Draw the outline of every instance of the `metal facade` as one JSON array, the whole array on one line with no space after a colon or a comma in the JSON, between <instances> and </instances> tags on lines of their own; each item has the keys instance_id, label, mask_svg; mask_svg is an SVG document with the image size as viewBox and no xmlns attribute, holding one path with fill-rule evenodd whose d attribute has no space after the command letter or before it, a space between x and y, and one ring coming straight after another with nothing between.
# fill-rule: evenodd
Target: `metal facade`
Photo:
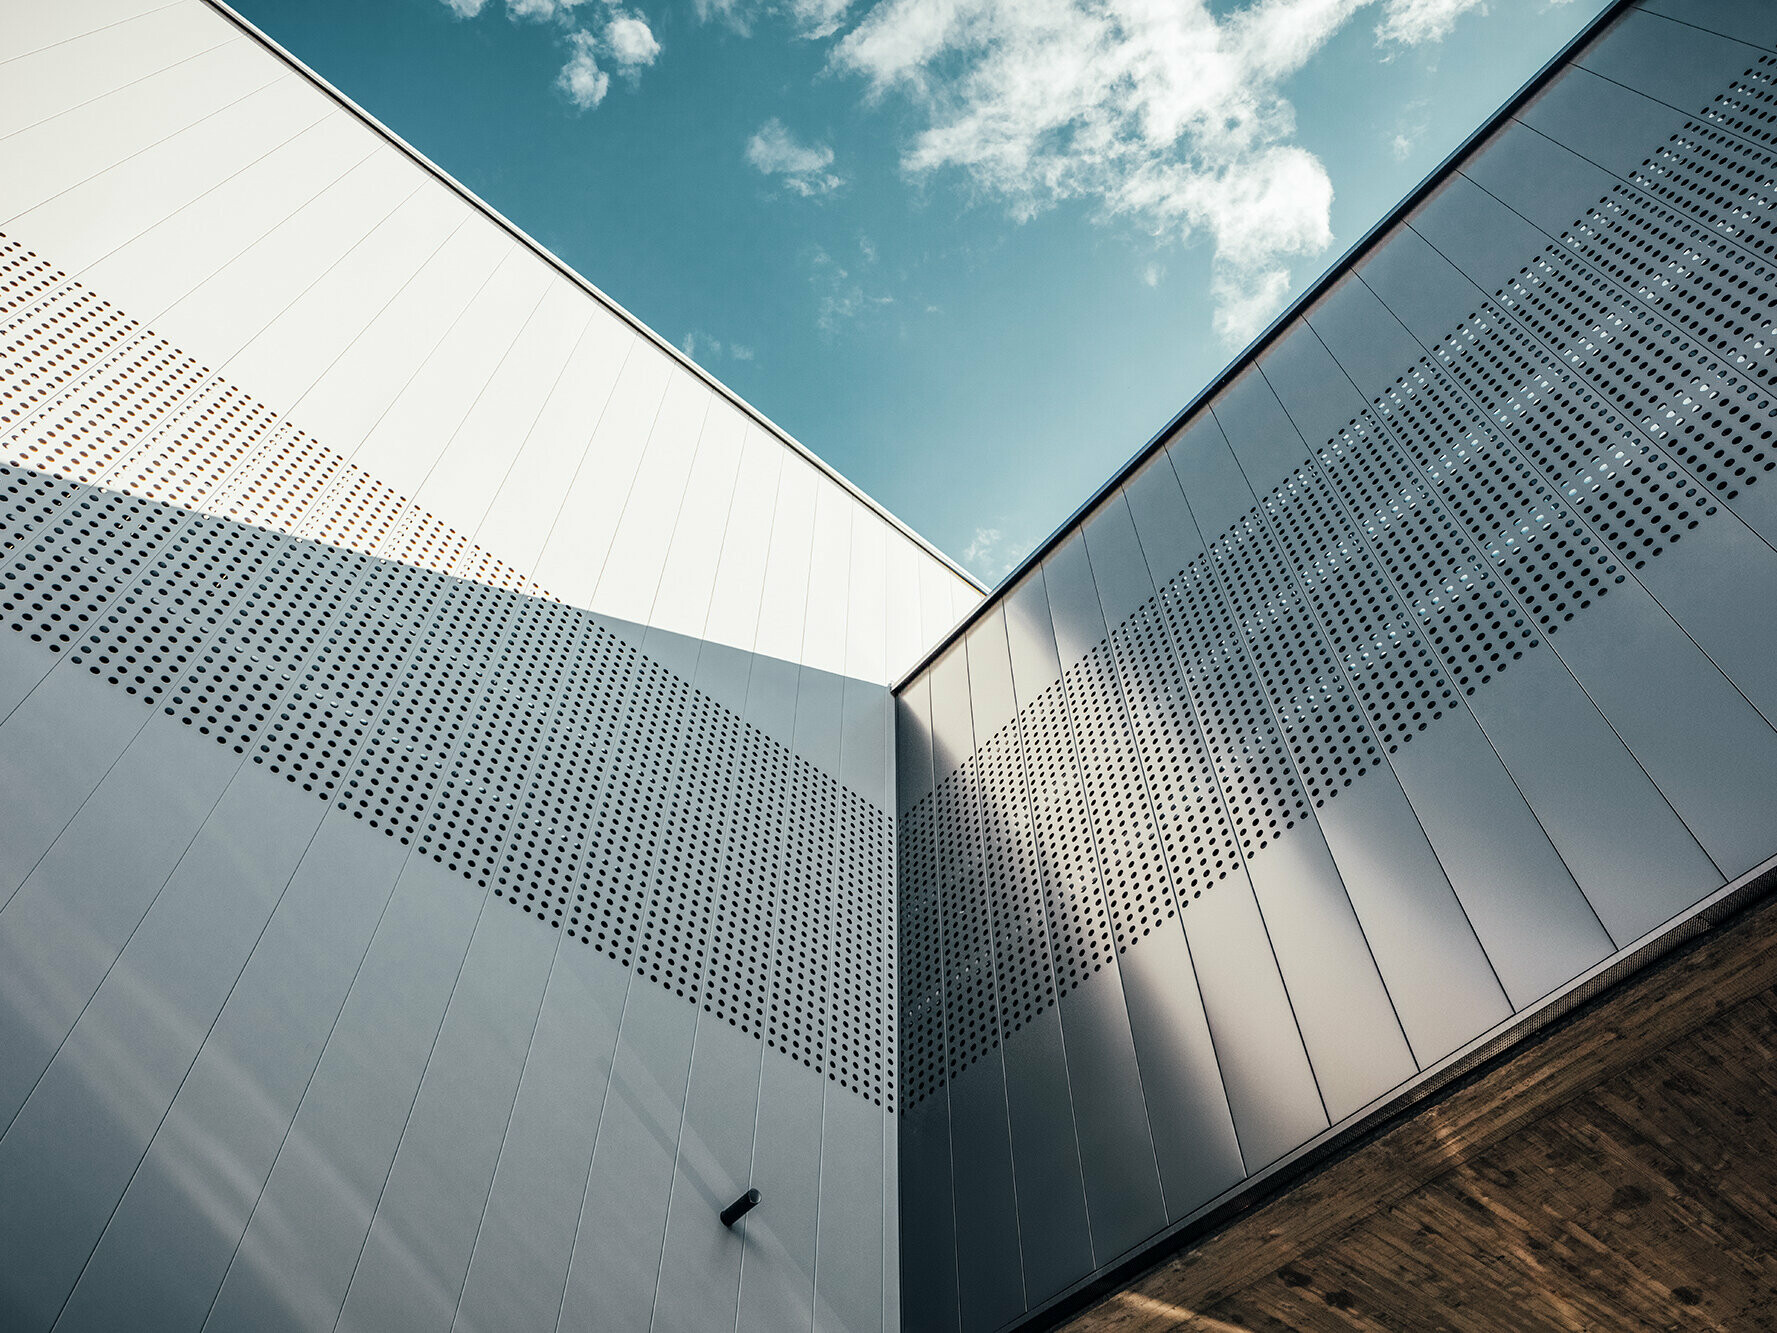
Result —
<instances>
[{"instance_id":1,"label":"metal facade","mask_svg":"<svg viewBox=\"0 0 1777 1333\"><path fill-rule=\"evenodd\" d=\"M909 1328L983 1330L1015 1325L1354 1122L1644 943L1777 852L1777 163L1777 19L1765 4L1661 2L1625 8L1247 357L1149 453L899 688L902 1225Z\"/></svg>"},{"instance_id":2,"label":"metal facade","mask_svg":"<svg viewBox=\"0 0 1777 1333\"><path fill-rule=\"evenodd\" d=\"M877 507L223 9L201 0L86 0L10 13L0 54L0 1323L27 1328L996 1329L1043 1317L1090 1282L1629 954L1777 852L1777 21L1755 0L1644 0L1620 13L1254 352L1034 563L945 641L978 592ZM764 1200L730 1231L718 1213L751 1184Z\"/></svg>"},{"instance_id":3,"label":"metal facade","mask_svg":"<svg viewBox=\"0 0 1777 1333\"><path fill-rule=\"evenodd\" d=\"M9 9L0 25L0 1324L7 1328L896 1328L892 680L978 598L978 589L872 502L218 5L191 0L78 0ZM751 1184L764 1202L731 1230L718 1214Z\"/></svg>"}]
</instances>

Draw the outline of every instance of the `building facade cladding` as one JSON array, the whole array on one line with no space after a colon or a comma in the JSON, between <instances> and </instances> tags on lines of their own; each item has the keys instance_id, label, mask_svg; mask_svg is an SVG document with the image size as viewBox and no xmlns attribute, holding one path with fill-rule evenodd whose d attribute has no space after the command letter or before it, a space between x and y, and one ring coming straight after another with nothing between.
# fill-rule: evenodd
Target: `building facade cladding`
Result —
<instances>
[{"instance_id":1,"label":"building facade cladding","mask_svg":"<svg viewBox=\"0 0 1777 1333\"><path fill-rule=\"evenodd\" d=\"M1753 0L1650 0L1621 9L1222 381L899 690L901 1209L908 1328L994 1329L1032 1319L1245 1188L1636 949L1777 854L1777 97L1777 12Z\"/></svg>"},{"instance_id":2,"label":"building facade cladding","mask_svg":"<svg viewBox=\"0 0 1777 1333\"><path fill-rule=\"evenodd\" d=\"M220 7L193 0L82 0L12 9L0 27L0 942L0 1323L9 1328L898 1328L891 680L979 598L974 586L867 500ZM752 1183L765 1201L730 1231L717 1213Z\"/></svg>"}]
</instances>

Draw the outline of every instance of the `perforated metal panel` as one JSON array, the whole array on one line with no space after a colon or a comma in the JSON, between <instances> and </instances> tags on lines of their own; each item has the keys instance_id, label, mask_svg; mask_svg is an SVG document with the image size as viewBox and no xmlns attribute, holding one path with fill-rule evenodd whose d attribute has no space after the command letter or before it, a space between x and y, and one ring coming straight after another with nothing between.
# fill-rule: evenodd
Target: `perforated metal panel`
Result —
<instances>
[{"instance_id":1,"label":"perforated metal panel","mask_svg":"<svg viewBox=\"0 0 1777 1333\"><path fill-rule=\"evenodd\" d=\"M1367 931L1392 930L1384 976L1397 1005L1424 999L1398 965L1422 879L1391 874L1387 858L1414 841L1421 873L1459 856L1485 941L1502 956L1472 959L1484 990L1490 973L1519 979L1527 919L1576 920L1589 933L1557 965L1595 958L1597 930L1558 858L1541 851L1547 899L1514 861L1512 907L1485 897L1486 828L1426 776L1461 772L1455 753L1505 764L1494 785L1508 802L1523 801L1516 779L1549 797L1506 680L1534 689L1564 631L1591 666L1601 645L1568 627L1620 595L1648 606L1642 582L1705 649L1738 644L1694 584L1719 532L1777 534L1777 510L1765 493L1777 454L1777 57L1763 57L1552 240L1524 230L1534 248L1511 273L1481 274L1471 254L1455 262L1484 287L1410 364L1364 366L1374 397L1327 411L1304 443L1281 417L1245 412L1239 444L1199 497L1179 464L1207 549L1168 533L1149 534L1186 567L1151 568L1157 593L1128 611L1141 571L1113 541L1115 496L1081 523L1088 544L1104 518L1100 603L1124 618L1094 645L1078 631L1093 620L1072 534L1055 544L1047 570L1069 552L1065 588L1022 581L1026 615L1052 611L1066 669L911 811L902 826L904 1037L924 1100L982 1055L989 1012L983 909L1003 1034L1010 1034L1124 952L1118 967L1135 1023L1148 941L1179 917L1247 865L1264 887L1264 930L1292 932L1344 878ZM1373 1035L1305 1023L1327 1107L1364 1102L1367 1058L1385 1083L1408 1061L1385 1002ZM1166 1042L1186 1035L1182 1009L1157 1030L1143 1011L1135 1046L1149 1094L1164 1080ZM1250 1053L1224 1045L1236 1025L1224 1009L1214 1052L1228 1089L1255 1087ZM1375 986L1376 965L1358 935L1342 958L1352 987ZM1338 988L1295 948L1283 979ZM1747 657L1713 659L1756 702ZM1547 812L1570 821L1611 797L1599 792ZM1337 839L1285 837L1345 795L1320 821ZM1360 350L1316 341L1313 356L1331 369ZM1378 805L1374 786L1393 766L1412 780ZM1271 390L1251 373L1230 379L1228 395ZM978 862L981 894L953 875ZM1488 735L1514 728L1506 761ZM1365 846L1365 820L1393 821ZM1517 985L1526 997L1547 987L1542 975ZM1595 854L1582 836L1568 854Z\"/></svg>"},{"instance_id":2,"label":"perforated metal panel","mask_svg":"<svg viewBox=\"0 0 1777 1333\"><path fill-rule=\"evenodd\" d=\"M892 826L882 811L572 608L559 602L404 497L15 244L7 243L4 293L14 317L0 353L1 608L8 626L432 860L881 1106L893 1099Z\"/></svg>"}]
</instances>

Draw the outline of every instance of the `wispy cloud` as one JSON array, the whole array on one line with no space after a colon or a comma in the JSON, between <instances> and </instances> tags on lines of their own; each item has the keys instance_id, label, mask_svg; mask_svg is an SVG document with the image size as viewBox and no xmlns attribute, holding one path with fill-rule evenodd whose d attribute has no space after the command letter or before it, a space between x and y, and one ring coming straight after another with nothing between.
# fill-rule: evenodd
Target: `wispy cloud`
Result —
<instances>
[{"instance_id":1,"label":"wispy cloud","mask_svg":"<svg viewBox=\"0 0 1777 1333\"><path fill-rule=\"evenodd\" d=\"M753 361L755 354L753 348L737 343L727 344L699 330L694 330L687 333L680 343L680 348L686 356L701 364L707 365L722 358L724 354L738 361Z\"/></svg>"},{"instance_id":2,"label":"wispy cloud","mask_svg":"<svg viewBox=\"0 0 1777 1333\"><path fill-rule=\"evenodd\" d=\"M817 326L822 333L831 336L879 309L894 304L893 295L870 293L857 278L824 249L816 246L810 259L810 280L817 294Z\"/></svg>"},{"instance_id":3,"label":"wispy cloud","mask_svg":"<svg viewBox=\"0 0 1777 1333\"><path fill-rule=\"evenodd\" d=\"M986 583L995 584L1007 574L1030 549L1029 543L1007 538L1002 528L976 528L972 541L962 553L961 562Z\"/></svg>"},{"instance_id":4,"label":"wispy cloud","mask_svg":"<svg viewBox=\"0 0 1777 1333\"><path fill-rule=\"evenodd\" d=\"M844 178L830 170L835 156L832 148L826 144L802 142L775 117L766 122L748 141L745 152L747 162L761 173L777 179L788 189L804 197L813 197L830 193L844 184Z\"/></svg>"},{"instance_id":5,"label":"wispy cloud","mask_svg":"<svg viewBox=\"0 0 1777 1333\"><path fill-rule=\"evenodd\" d=\"M1486 12L1485 0L1387 0L1381 19L1376 28L1376 36L1379 43L1411 46L1441 40L1448 35L1459 17L1470 11Z\"/></svg>"}]
</instances>

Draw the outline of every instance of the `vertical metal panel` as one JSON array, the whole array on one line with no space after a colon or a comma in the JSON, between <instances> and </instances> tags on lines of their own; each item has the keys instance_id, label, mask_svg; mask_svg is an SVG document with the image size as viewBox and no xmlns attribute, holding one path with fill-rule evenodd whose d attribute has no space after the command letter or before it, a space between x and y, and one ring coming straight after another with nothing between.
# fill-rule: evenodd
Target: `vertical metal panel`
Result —
<instances>
[{"instance_id":1,"label":"vertical metal panel","mask_svg":"<svg viewBox=\"0 0 1777 1333\"><path fill-rule=\"evenodd\" d=\"M1648 12L1680 20L1741 41L1761 45L1769 49L1777 49L1777 23L1762 0L1643 0L1640 7Z\"/></svg>"},{"instance_id":2,"label":"vertical metal panel","mask_svg":"<svg viewBox=\"0 0 1777 1333\"><path fill-rule=\"evenodd\" d=\"M211 364L225 364L413 196L419 186L411 168L400 163L391 149L374 153L282 221L190 292L154 317L156 330L175 342L199 353Z\"/></svg>"},{"instance_id":3,"label":"vertical metal panel","mask_svg":"<svg viewBox=\"0 0 1777 1333\"><path fill-rule=\"evenodd\" d=\"M251 164L223 183L86 266L80 277L109 298L149 319L168 308L371 155L374 146L365 140L361 128L343 114L333 113ZM53 248L53 231L30 229L19 234L37 236ZM56 217L47 204L31 213L52 224ZM231 236L231 243L218 247L215 236Z\"/></svg>"},{"instance_id":4,"label":"vertical metal panel","mask_svg":"<svg viewBox=\"0 0 1777 1333\"><path fill-rule=\"evenodd\" d=\"M1057 547L1043 561L1044 582L1047 590L1060 666L1063 674L1105 638L1107 632L1082 534L1075 533Z\"/></svg>"},{"instance_id":5,"label":"vertical metal panel","mask_svg":"<svg viewBox=\"0 0 1777 1333\"><path fill-rule=\"evenodd\" d=\"M677 1150L656 1299L650 1327L665 1333L708 1327L732 1327L736 1314L745 1235L721 1226L719 1212L749 1187L761 1065L761 1045L708 1013L699 1013L682 1126L676 1135Z\"/></svg>"},{"instance_id":6,"label":"vertical metal panel","mask_svg":"<svg viewBox=\"0 0 1777 1333\"><path fill-rule=\"evenodd\" d=\"M455 201L437 191L417 189L227 361L229 381L279 408L297 402L321 374L441 248L464 219Z\"/></svg>"},{"instance_id":7,"label":"vertical metal panel","mask_svg":"<svg viewBox=\"0 0 1777 1333\"><path fill-rule=\"evenodd\" d=\"M9 1056L0 1072L0 1126L9 1124L189 847L241 760L166 717L152 717L0 913L0 1046ZM168 771L180 772L185 780L170 785L161 778ZM78 726L79 714L63 714L63 726ZM155 803L142 800L149 790L160 795Z\"/></svg>"},{"instance_id":8,"label":"vertical metal panel","mask_svg":"<svg viewBox=\"0 0 1777 1333\"><path fill-rule=\"evenodd\" d=\"M281 898L112 1216L58 1321L69 1329L184 1330L200 1325L219 1286L393 888L407 850L338 811L328 811ZM238 779L242 792L273 786L279 790L260 819L303 805L280 781L249 773ZM246 843L257 857L262 843Z\"/></svg>"},{"instance_id":9,"label":"vertical metal panel","mask_svg":"<svg viewBox=\"0 0 1777 1333\"><path fill-rule=\"evenodd\" d=\"M561 936L517 912L482 913L456 983L348 1290L337 1327L375 1329L428 1329L446 1325L454 1317L553 957Z\"/></svg>"},{"instance_id":10,"label":"vertical metal panel","mask_svg":"<svg viewBox=\"0 0 1777 1333\"><path fill-rule=\"evenodd\" d=\"M950 647L930 668L932 721L933 766L935 782L940 785L959 767L971 757L976 747L972 720L967 656L963 642L958 642Z\"/></svg>"},{"instance_id":11,"label":"vertical metal panel","mask_svg":"<svg viewBox=\"0 0 1777 1333\"><path fill-rule=\"evenodd\" d=\"M9 28L9 44L14 51L23 54L114 24L120 23L158 7L157 0L86 0L86 3L20 11Z\"/></svg>"},{"instance_id":12,"label":"vertical metal panel","mask_svg":"<svg viewBox=\"0 0 1777 1333\"><path fill-rule=\"evenodd\" d=\"M1521 460L1495 438L1366 285L1351 283L1314 313L1312 322L1392 432L1396 448L1412 470L1410 498L1394 521L1390 539L1444 552L1454 568L1475 570L1450 586L1484 589L1496 584L1524 619L1549 636L1544 648L1527 650L1505 675L1467 693L1469 703L1554 845L1619 945L1714 885L1717 872L1562 660L1562 625L1598 597L1616 595L1608 564L1581 556L1597 547L1553 491L1540 485ZM1368 463L1368 472L1390 486L1400 474L1387 460ZM1633 845L1639 854L1626 864L1621 848ZM1567 756L1571 763L1551 764L1551 755Z\"/></svg>"},{"instance_id":13,"label":"vertical metal panel","mask_svg":"<svg viewBox=\"0 0 1777 1333\"><path fill-rule=\"evenodd\" d=\"M590 604L594 611L641 626L649 620L692 463L712 399L708 387L685 370L675 370L649 434L647 446L626 499ZM571 298L584 305L577 292Z\"/></svg>"},{"instance_id":14,"label":"vertical metal panel","mask_svg":"<svg viewBox=\"0 0 1777 1333\"><path fill-rule=\"evenodd\" d=\"M443 334L416 371L349 455L352 461L402 493L411 494L421 486L473 408L483 386L494 374L546 291L546 274L525 254L510 246L488 279L476 291L458 319ZM587 427L581 422L581 441Z\"/></svg>"},{"instance_id":15,"label":"vertical metal panel","mask_svg":"<svg viewBox=\"0 0 1777 1333\"><path fill-rule=\"evenodd\" d=\"M1565 72L1517 116L1517 120L1609 172L1628 180L1647 159L1651 148L1664 143L1685 121L1675 109L1578 66ZM1469 166L1489 189L1494 188L1485 175L1498 176L1498 167L1505 164L1491 149ZM1573 220L1570 216L1554 224L1559 229Z\"/></svg>"},{"instance_id":16,"label":"vertical metal panel","mask_svg":"<svg viewBox=\"0 0 1777 1333\"><path fill-rule=\"evenodd\" d=\"M1758 63L1758 51L1687 22L1675 22L1655 14L1631 10L1600 40L1579 56L1576 64L1683 110L1704 107L1719 88L1724 71L1736 71Z\"/></svg>"},{"instance_id":17,"label":"vertical metal panel","mask_svg":"<svg viewBox=\"0 0 1777 1333\"><path fill-rule=\"evenodd\" d=\"M236 37L155 74L120 87L10 136L7 147L8 170L0 181L0 218L12 217L77 184L281 77L283 70L251 43Z\"/></svg>"},{"instance_id":18,"label":"vertical metal panel","mask_svg":"<svg viewBox=\"0 0 1777 1333\"><path fill-rule=\"evenodd\" d=\"M695 678L699 643L708 620L747 424L741 413L721 400L712 400L677 513L643 648L687 680Z\"/></svg>"},{"instance_id":19,"label":"vertical metal panel","mask_svg":"<svg viewBox=\"0 0 1777 1333\"><path fill-rule=\"evenodd\" d=\"M1396 527L1414 520L1413 499L1397 484L1372 481L1387 443L1353 386L1312 329L1302 324L1263 361L1265 375L1314 455L1292 478L1291 504L1309 511L1310 538L1303 544L1287 516L1282 526L1316 610L1371 721L1388 741L1389 760L1515 1009L1541 997L1611 951L1612 944L1465 701L1468 694L1489 687L1542 642L1518 617L1515 605L1483 598L1490 589L1469 563L1451 565L1447 538L1388 544ZM1420 709L1417 726L1389 728L1392 718ZM1409 570L1428 564L1416 586L1400 587ZM1467 616L1445 607L1466 600Z\"/></svg>"},{"instance_id":20,"label":"vertical metal panel","mask_svg":"<svg viewBox=\"0 0 1777 1333\"><path fill-rule=\"evenodd\" d=\"M888 614L886 605L889 542L903 540L875 512L848 496L850 544L847 590L845 596L847 610L844 673L852 679L885 684L893 679L888 673Z\"/></svg>"},{"instance_id":21,"label":"vertical metal panel","mask_svg":"<svg viewBox=\"0 0 1777 1333\"><path fill-rule=\"evenodd\" d=\"M1061 676L1061 671L1043 571L1039 567L1029 572L1019 585L1006 594L1003 601L1009 650L1017 700L1020 707L1028 705Z\"/></svg>"},{"instance_id":22,"label":"vertical metal panel","mask_svg":"<svg viewBox=\"0 0 1777 1333\"><path fill-rule=\"evenodd\" d=\"M1069 721L1043 575L1034 574L1010 596L1007 606L1008 637L1019 709L1019 738L1068 1060L1095 1260L1101 1264L1164 1225L1165 1211L1129 1019L1116 966L1112 934L1099 883L1099 867ZM1096 596L1089 583L1081 590L1092 601L1082 609L1097 614ZM1078 567L1085 564L1083 545L1075 538Z\"/></svg>"},{"instance_id":23,"label":"vertical metal panel","mask_svg":"<svg viewBox=\"0 0 1777 1333\"><path fill-rule=\"evenodd\" d=\"M304 1329L335 1322L412 1103L484 897L483 891L427 859L410 858L405 867L242 1237L206 1325L218 1329Z\"/></svg>"},{"instance_id":24,"label":"vertical metal panel","mask_svg":"<svg viewBox=\"0 0 1777 1333\"><path fill-rule=\"evenodd\" d=\"M791 747L798 756L811 762L830 777L840 781L843 773L842 762L845 677L803 665L797 674L794 729Z\"/></svg>"},{"instance_id":25,"label":"vertical metal panel","mask_svg":"<svg viewBox=\"0 0 1777 1333\"><path fill-rule=\"evenodd\" d=\"M646 1328L654 1306L672 1182L676 1141L683 1115L697 1011L666 990L632 977L603 1111L600 1119L559 1320L561 1327Z\"/></svg>"},{"instance_id":26,"label":"vertical metal panel","mask_svg":"<svg viewBox=\"0 0 1777 1333\"><path fill-rule=\"evenodd\" d=\"M1277 962L1328 1115L1339 1119L1411 1075L1414 1063L1366 942L1285 748L1269 703L1170 465L1171 454L1160 457L1168 469L1126 492L1144 549L1151 531L1181 569L1161 586L1160 599L1182 675L1244 864L1254 902L1246 903L1237 887L1211 895L1208 917L1243 939L1262 929ZM1187 470L1201 465L1210 447L1232 462L1213 420L1206 419L1186 433L1173 452L1185 453Z\"/></svg>"},{"instance_id":27,"label":"vertical metal panel","mask_svg":"<svg viewBox=\"0 0 1777 1333\"><path fill-rule=\"evenodd\" d=\"M37 122L65 113L82 103L169 68L232 39L236 34L201 4L186 3L142 13L114 25L99 28L57 44L9 59L5 91L0 92L0 136L9 136Z\"/></svg>"},{"instance_id":28,"label":"vertical metal panel","mask_svg":"<svg viewBox=\"0 0 1777 1333\"><path fill-rule=\"evenodd\" d=\"M42 203L5 224L8 236L33 239L54 252L63 270L75 275L153 226L186 209L304 134L334 112L302 79L289 74L248 95L225 113L204 119Z\"/></svg>"},{"instance_id":29,"label":"vertical metal panel","mask_svg":"<svg viewBox=\"0 0 1777 1333\"><path fill-rule=\"evenodd\" d=\"M774 501L785 450L758 428L749 426L742 447L742 455L729 508L696 678L697 686L733 710L744 706L751 649L757 634L760 601L769 549Z\"/></svg>"},{"instance_id":30,"label":"vertical metal panel","mask_svg":"<svg viewBox=\"0 0 1777 1333\"><path fill-rule=\"evenodd\" d=\"M899 1248L907 1280L902 1286L904 1321L909 1329L957 1329L959 1321L957 1259L948 1091L942 1075L946 1064L943 978L933 803L930 676L926 672L897 697L897 771L899 834L897 849L898 1100L900 1108L898 1148Z\"/></svg>"},{"instance_id":31,"label":"vertical metal panel","mask_svg":"<svg viewBox=\"0 0 1777 1333\"><path fill-rule=\"evenodd\" d=\"M476 533L494 497L586 327L590 313L581 295L558 282L550 284L492 374L481 384L474 404L450 436L414 493L415 502L465 534Z\"/></svg>"},{"instance_id":32,"label":"vertical metal panel","mask_svg":"<svg viewBox=\"0 0 1777 1333\"><path fill-rule=\"evenodd\" d=\"M585 447L584 459L557 512L532 578L570 604L588 608L651 428L662 403L674 368L664 353L638 340L625 362L614 390Z\"/></svg>"},{"instance_id":33,"label":"vertical metal panel","mask_svg":"<svg viewBox=\"0 0 1777 1333\"><path fill-rule=\"evenodd\" d=\"M881 811L892 809L893 795L889 789L889 751L893 720L894 700L887 687L848 676L843 681L843 706L840 781Z\"/></svg>"},{"instance_id":34,"label":"vertical metal panel","mask_svg":"<svg viewBox=\"0 0 1777 1333\"><path fill-rule=\"evenodd\" d=\"M948 1078L957 1230L957 1260L963 1329L993 1329L1025 1309L1003 1064L1001 1059L991 926L984 887L968 665L964 642L958 641L937 661L931 672L934 765L937 782L934 801Z\"/></svg>"},{"instance_id":35,"label":"vertical metal panel","mask_svg":"<svg viewBox=\"0 0 1777 1333\"><path fill-rule=\"evenodd\" d=\"M929 645L938 641L955 622L954 607L951 597L952 578L947 571L935 562L921 556L918 560L920 597L920 620L923 645Z\"/></svg>"},{"instance_id":36,"label":"vertical metal panel","mask_svg":"<svg viewBox=\"0 0 1777 1333\"><path fill-rule=\"evenodd\" d=\"M95 690L91 681L74 672L51 673L29 696L15 706L0 727L0 798L7 812L7 836L0 840L0 910L7 904L149 718L138 701L115 690ZM69 717L81 719L79 726L68 726Z\"/></svg>"},{"instance_id":37,"label":"vertical metal panel","mask_svg":"<svg viewBox=\"0 0 1777 1333\"><path fill-rule=\"evenodd\" d=\"M1690 542L1726 517L1705 520L1681 486L1650 466L1617 466L1640 449L1613 421L1598 421L1596 399L1580 396L1554 358L1473 288L1429 279L1404 269L1414 251L1404 236L1367 266L1365 280L1423 344L1436 348L1443 367L1549 486L1569 496L1578 515L1622 564L1628 582L1562 631L1562 653L1580 681L1719 867L1751 867L1760 857L1743 832L1771 816L1765 797L1777 781L1767 726L1666 613L1712 593L1693 578L1655 603L1636 586L1661 584L1669 546ZM1442 196L1426 212L1424 223L1446 253L1470 243ZM1644 505L1668 510L1672 518L1656 533L1643 526L1638 516ZM1625 460L1591 442L1606 432ZM1744 781L1721 787L1722 772L1736 772ZM1647 655L1631 666L1625 644ZM1435 274L1439 260L1422 260ZM1587 439L1583 451L1568 440Z\"/></svg>"},{"instance_id":38,"label":"vertical metal panel","mask_svg":"<svg viewBox=\"0 0 1777 1333\"><path fill-rule=\"evenodd\" d=\"M845 671L847 626L851 615L869 615L869 605L850 606L847 595L850 585L851 526L857 506L850 495L828 477L819 477L814 497L813 529L808 580L804 593L807 611L798 661L827 674Z\"/></svg>"},{"instance_id":39,"label":"vertical metal panel","mask_svg":"<svg viewBox=\"0 0 1777 1333\"><path fill-rule=\"evenodd\" d=\"M745 1232L736 1333L766 1333L812 1327L821 1145L822 1078L783 1052L766 1047L761 1077L758 1122L752 1166L752 1183L762 1190L762 1203L738 1225Z\"/></svg>"},{"instance_id":40,"label":"vertical metal panel","mask_svg":"<svg viewBox=\"0 0 1777 1333\"><path fill-rule=\"evenodd\" d=\"M622 967L589 948L564 946L557 954L519 1088L453 1327L468 1331L556 1327L598 1129L603 1112L629 976Z\"/></svg>"},{"instance_id":41,"label":"vertical metal panel","mask_svg":"<svg viewBox=\"0 0 1777 1333\"><path fill-rule=\"evenodd\" d=\"M933 641L924 637L921 624L919 595L920 583L919 567L924 561L923 555L912 543L896 531L885 531L886 551L886 586L884 591L886 619L887 680L897 680Z\"/></svg>"},{"instance_id":42,"label":"vertical metal panel","mask_svg":"<svg viewBox=\"0 0 1777 1333\"><path fill-rule=\"evenodd\" d=\"M1095 809L1107 893L1119 939L1119 959L1170 1218L1178 1218L1326 1127L1326 1117L1275 961L1250 900L1225 904L1222 881L1240 870L1216 784L1125 499L1118 493L1085 526L1084 537L1107 620L1120 608L1139 608L1112 631L1102 683L1069 696L1089 717L1076 716L1076 736ZM1087 683L1084 665L1069 677Z\"/></svg>"},{"instance_id":43,"label":"vertical metal panel","mask_svg":"<svg viewBox=\"0 0 1777 1333\"><path fill-rule=\"evenodd\" d=\"M1244 624L1254 659L1319 817L1323 832L1419 1063L1423 1064L1450 1052L1510 1013L1504 996L1437 860L1345 681L1263 516L1252 510L1212 543L1212 554L1223 571L1219 581ZM1255 373L1240 381L1216 403L1216 416L1230 443L1297 438L1268 386ZM1223 513L1238 503L1238 490L1218 497ZM1275 486L1276 463L1253 484ZM1195 508L1197 491L1186 491Z\"/></svg>"},{"instance_id":44,"label":"vertical metal panel","mask_svg":"<svg viewBox=\"0 0 1777 1333\"><path fill-rule=\"evenodd\" d=\"M884 1328L884 1175L883 1138L886 1114L871 1102L828 1083L823 1120L820 1192L816 1256L814 1329L839 1333L864 1333Z\"/></svg>"},{"instance_id":45,"label":"vertical metal panel","mask_svg":"<svg viewBox=\"0 0 1777 1333\"><path fill-rule=\"evenodd\" d=\"M819 478L812 466L795 457L786 457L780 476L760 608L758 632L752 651L787 662L800 662L804 642Z\"/></svg>"},{"instance_id":46,"label":"vertical metal panel","mask_svg":"<svg viewBox=\"0 0 1777 1333\"><path fill-rule=\"evenodd\" d=\"M292 416L331 448L349 454L357 448L464 311L510 249L510 242L491 228L472 222L459 226L382 310L375 312L337 359L320 361L323 371L291 409Z\"/></svg>"},{"instance_id":47,"label":"vertical metal panel","mask_svg":"<svg viewBox=\"0 0 1777 1333\"><path fill-rule=\"evenodd\" d=\"M116 862L91 886L119 900L151 892L154 900L0 1142L0 1176L8 1203L0 1233L11 1318L20 1328L49 1325L78 1277L150 1142L324 811L317 803L291 801L268 778L249 772L235 778L162 889L152 858L135 874L127 862ZM45 978L19 977L46 994L57 988ZM24 1054L17 1043L8 1043L9 1058ZM79 942L103 950L102 937Z\"/></svg>"},{"instance_id":48,"label":"vertical metal panel","mask_svg":"<svg viewBox=\"0 0 1777 1333\"><path fill-rule=\"evenodd\" d=\"M637 334L595 306L592 315L510 468L501 482L474 537L477 543L527 575L534 571L549 534L549 526L539 520L539 508L553 517L579 470L589 462L585 452L589 435L607 407ZM722 484L732 485L732 464ZM709 471L720 477L722 468L715 464ZM473 218L464 230L479 229ZM715 531L719 536L721 519L717 517Z\"/></svg>"},{"instance_id":49,"label":"vertical metal panel","mask_svg":"<svg viewBox=\"0 0 1777 1333\"><path fill-rule=\"evenodd\" d=\"M1016 704L1002 608L989 610L965 635L973 721L983 739L978 752L976 792L982 831L983 889L988 898L998 997L998 1016L1025 1291L1028 1304L1037 1305L1092 1268L1092 1250L1066 1059L1051 960L1015 718Z\"/></svg>"}]
</instances>

